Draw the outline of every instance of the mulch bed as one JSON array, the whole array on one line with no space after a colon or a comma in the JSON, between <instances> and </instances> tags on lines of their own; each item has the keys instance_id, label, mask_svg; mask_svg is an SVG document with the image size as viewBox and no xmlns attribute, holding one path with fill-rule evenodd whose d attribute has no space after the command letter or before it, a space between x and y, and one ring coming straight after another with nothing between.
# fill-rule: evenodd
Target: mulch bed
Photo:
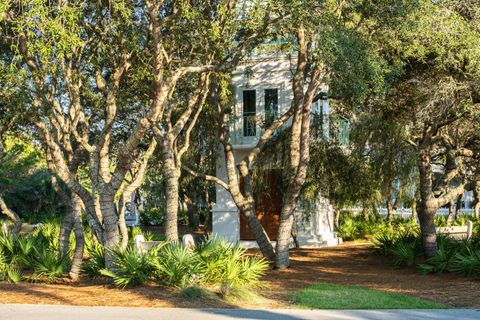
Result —
<instances>
[{"instance_id":1,"label":"mulch bed","mask_svg":"<svg viewBox=\"0 0 480 320\"><path fill-rule=\"evenodd\" d=\"M10 284L5 282L0 282L0 302L7 303L59 304L102 306L163 307L219 307L223 308L238 307L252 307L263 308L290 307L289 293L314 283L322 282L363 286L380 290L409 294L425 298L455 307L480 308L480 298L478 297L480 281L448 274L440 275L421 275L416 268L398 269L385 263L383 257L373 254L369 244L364 242L358 243L349 242L336 247L318 249L295 249L291 251L291 268L282 271L272 270L264 278L263 287L259 292L270 299L258 301L229 303L219 300L187 300L181 297L174 290L158 286L153 284L141 287L126 289L119 289L109 285L88 282L55 284L29 283Z\"/></svg>"}]
</instances>

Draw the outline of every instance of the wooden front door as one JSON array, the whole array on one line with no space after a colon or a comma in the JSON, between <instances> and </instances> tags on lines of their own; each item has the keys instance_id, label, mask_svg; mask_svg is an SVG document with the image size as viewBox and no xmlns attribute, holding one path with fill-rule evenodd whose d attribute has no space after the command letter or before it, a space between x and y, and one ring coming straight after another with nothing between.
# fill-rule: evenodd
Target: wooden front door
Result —
<instances>
[{"instance_id":1,"label":"wooden front door","mask_svg":"<svg viewBox=\"0 0 480 320\"><path fill-rule=\"evenodd\" d=\"M282 207L283 194L281 188L281 176L279 170L266 170L264 173L264 185L263 190L255 195L256 210L258 218L261 222L263 227L271 240L276 240L280 219L280 215ZM240 240L255 240L255 238L249 227L244 215L240 213Z\"/></svg>"}]
</instances>

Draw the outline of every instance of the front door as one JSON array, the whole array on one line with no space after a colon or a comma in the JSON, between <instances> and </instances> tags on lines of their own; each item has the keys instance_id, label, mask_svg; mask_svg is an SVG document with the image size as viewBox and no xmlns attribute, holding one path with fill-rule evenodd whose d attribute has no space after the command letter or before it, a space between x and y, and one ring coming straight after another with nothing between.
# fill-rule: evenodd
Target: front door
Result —
<instances>
[{"instance_id":1,"label":"front door","mask_svg":"<svg viewBox=\"0 0 480 320\"><path fill-rule=\"evenodd\" d=\"M270 169L264 171L264 177L263 190L255 195L256 210L258 218L261 222L263 227L271 240L276 240L279 225L282 206L283 195L281 187L281 173L277 170ZM240 214L240 240L255 240L255 237L251 231L247 221L243 214Z\"/></svg>"}]
</instances>

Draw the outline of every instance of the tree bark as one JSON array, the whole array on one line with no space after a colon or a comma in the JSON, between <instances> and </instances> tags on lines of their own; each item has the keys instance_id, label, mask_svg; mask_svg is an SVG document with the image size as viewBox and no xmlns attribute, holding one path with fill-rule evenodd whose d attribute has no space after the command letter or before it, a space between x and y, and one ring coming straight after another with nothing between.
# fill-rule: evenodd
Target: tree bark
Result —
<instances>
[{"instance_id":1,"label":"tree bark","mask_svg":"<svg viewBox=\"0 0 480 320\"><path fill-rule=\"evenodd\" d=\"M187 209L188 220L189 228L193 230L198 230L199 226L198 205L197 207L196 200L192 199L186 195L184 195L183 198L186 205ZM197 193L194 193L194 199L196 194Z\"/></svg>"},{"instance_id":2,"label":"tree bark","mask_svg":"<svg viewBox=\"0 0 480 320\"><path fill-rule=\"evenodd\" d=\"M167 156L164 160L164 169L166 181L165 180L166 192L166 222L165 226L166 238L168 241L177 242L179 237L178 232L178 217L179 195L179 182L180 174L179 170L175 167L174 160Z\"/></svg>"},{"instance_id":3,"label":"tree bark","mask_svg":"<svg viewBox=\"0 0 480 320\"><path fill-rule=\"evenodd\" d=\"M480 182L477 181L474 188L473 192L474 196L474 208L473 214L474 218L479 219L480 219Z\"/></svg>"},{"instance_id":4,"label":"tree bark","mask_svg":"<svg viewBox=\"0 0 480 320\"><path fill-rule=\"evenodd\" d=\"M394 210L390 199L387 199L386 203L387 213L386 220L388 224L391 224L393 220L394 216Z\"/></svg>"},{"instance_id":5,"label":"tree bark","mask_svg":"<svg viewBox=\"0 0 480 320\"><path fill-rule=\"evenodd\" d=\"M434 198L432 190L432 177L433 177L431 161L431 146L430 141L426 141L426 145L422 146L419 152L417 160L417 165L419 169L420 182L419 186L420 190L419 189L420 198L418 215L422 237L422 241L425 255L426 258L430 258L436 255L438 250L436 232L434 221L435 215L438 208L436 199Z\"/></svg>"},{"instance_id":6,"label":"tree bark","mask_svg":"<svg viewBox=\"0 0 480 320\"><path fill-rule=\"evenodd\" d=\"M448 206L448 213L447 220L447 224L449 227L452 223L454 219L454 217L455 205L453 201L451 201Z\"/></svg>"},{"instance_id":7,"label":"tree bark","mask_svg":"<svg viewBox=\"0 0 480 320\"><path fill-rule=\"evenodd\" d=\"M107 269L114 269L113 256L110 250L114 249L118 246L120 242L120 238L118 224L118 217L116 213L116 207L112 190L108 190L104 189L99 195L100 200L100 207L103 219L103 225L104 229L103 236L103 244L106 249L105 252L105 265Z\"/></svg>"},{"instance_id":8,"label":"tree bark","mask_svg":"<svg viewBox=\"0 0 480 320\"><path fill-rule=\"evenodd\" d=\"M76 194L72 194L73 231L75 238L75 246L70 270L69 275L72 280L77 281L79 277L81 270L81 265L83 260L84 250L84 232L82 218L82 200Z\"/></svg>"},{"instance_id":9,"label":"tree bark","mask_svg":"<svg viewBox=\"0 0 480 320\"><path fill-rule=\"evenodd\" d=\"M438 250L437 241L436 231L434 221L435 215L438 208L429 201L421 202L419 208L419 217L420 227L422 235L422 240L423 246L425 253L425 258L431 258L436 255Z\"/></svg>"},{"instance_id":10,"label":"tree bark","mask_svg":"<svg viewBox=\"0 0 480 320\"><path fill-rule=\"evenodd\" d=\"M14 223L13 232L16 233L20 231L22 223L20 218L17 213L10 209L6 204L2 196L0 194L0 211L4 214Z\"/></svg>"},{"instance_id":11,"label":"tree bark","mask_svg":"<svg viewBox=\"0 0 480 320\"><path fill-rule=\"evenodd\" d=\"M128 245L128 239L129 241L128 233L128 229L126 224L125 213L126 209L125 204L125 197L129 195L127 195L123 193L119 198L117 207L118 207L119 230L121 238L121 242L120 245L122 249L126 249Z\"/></svg>"},{"instance_id":12,"label":"tree bark","mask_svg":"<svg viewBox=\"0 0 480 320\"><path fill-rule=\"evenodd\" d=\"M457 197L455 209L455 215L454 217L455 221L459 221L460 219L461 213L461 209L463 198L463 194Z\"/></svg>"},{"instance_id":13,"label":"tree bark","mask_svg":"<svg viewBox=\"0 0 480 320\"><path fill-rule=\"evenodd\" d=\"M337 206L333 206L333 214L334 224L335 228L338 228L339 226L340 211L338 207Z\"/></svg>"},{"instance_id":14,"label":"tree bark","mask_svg":"<svg viewBox=\"0 0 480 320\"><path fill-rule=\"evenodd\" d=\"M411 220L416 223L418 219L417 208L417 200L415 199L413 199L412 204L412 208L411 206L412 213Z\"/></svg>"}]
</instances>

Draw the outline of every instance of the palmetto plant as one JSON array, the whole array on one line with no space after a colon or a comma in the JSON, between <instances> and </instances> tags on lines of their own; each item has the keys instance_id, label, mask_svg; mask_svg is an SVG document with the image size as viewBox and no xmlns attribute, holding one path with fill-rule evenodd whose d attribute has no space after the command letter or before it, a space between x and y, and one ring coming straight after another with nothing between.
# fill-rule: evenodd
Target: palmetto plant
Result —
<instances>
[{"instance_id":1,"label":"palmetto plant","mask_svg":"<svg viewBox=\"0 0 480 320\"><path fill-rule=\"evenodd\" d=\"M114 266L113 270L101 269L100 273L105 276L112 278L114 282L117 286L122 287L137 285L141 285L147 282L153 276L153 268L151 262L151 256L148 254L142 254L130 247L124 250L119 248L111 251L113 255L114 262Z\"/></svg>"},{"instance_id":2,"label":"palmetto plant","mask_svg":"<svg viewBox=\"0 0 480 320\"><path fill-rule=\"evenodd\" d=\"M7 280L7 281L15 283L21 281L22 277L21 269L17 268L14 264L8 262L7 259L4 254L3 250L0 249L0 280Z\"/></svg>"},{"instance_id":3,"label":"palmetto plant","mask_svg":"<svg viewBox=\"0 0 480 320\"><path fill-rule=\"evenodd\" d=\"M238 287L243 287L255 285L268 268L269 266L266 260L252 256L246 256L245 249L231 244L225 240L217 238L211 238L206 241L197 248L197 252L202 262L202 268L204 273L202 279L207 285L220 284L222 287L222 292L227 293L231 288Z\"/></svg>"},{"instance_id":4,"label":"palmetto plant","mask_svg":"<svg viewBox=\"0 0 480 320\"><path fill-rule=\"evenodd\" d=\"M450 266L450 271L468 276L480 276L480 249L467 248L466 252L457 252L451 267Z\"/></svg>"},{"instance_id":5,"label":"palmetto plant","mask_svg":"<svg viewBox=\"0 0 480 320\"><path fill-rule=\"evenodd\" d=\"M101 270L105 268L105 261L104 250L103 246L96 242L90 239L88 246L86 243L86 249L88 256L88 260L84 261L81 268L82 269L82 273L94 279L99 278L102 276Z\"/></svg>"},{"instance_id":6,"label":"palmetto plant","mask_svg":"<svg viewBox=\"0 0 480 320\"><path fill-rule=\"evenodd\" d=\"M44 280L48 282L54 282L62 278L68 270L68 263L69 259L68 255L60 255L56 252L44 247L35 249L35 261L33 265L33 279Z\"/></svg>"},{"instance_id":7,"label":"palmetto plant","mask_svg":"<svg viewBox=\"0 0 480 320\"><path fill-rule=\"evenodd\" d=\"M204 271L204 267L200 258L193 250L182 245L168 244L157 250L157 254L151 259L152 267L153 265L156 278L161 282L167 285L177 287L186 287L200 282L200 278Z\"/></svg>"}]
</instances>

